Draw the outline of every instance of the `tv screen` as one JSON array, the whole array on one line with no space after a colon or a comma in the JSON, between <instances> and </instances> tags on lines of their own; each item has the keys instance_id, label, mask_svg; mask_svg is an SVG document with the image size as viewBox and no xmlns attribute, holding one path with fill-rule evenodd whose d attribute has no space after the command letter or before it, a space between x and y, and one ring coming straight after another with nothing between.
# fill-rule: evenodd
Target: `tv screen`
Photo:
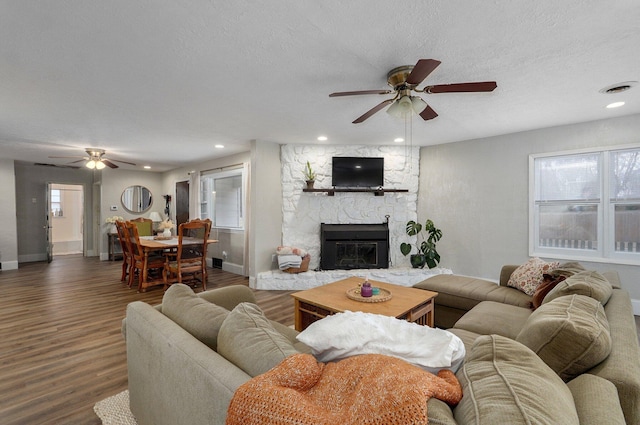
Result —
<instances>
[{"instance_id":1,"label":"tv screen","mask_svg":"<svg viewBox=\"0 0 640 425\"><path fill-rule=\"evenodd\" d=\"M332 186L337 187L382 187L384 182L384 158L370 157L333 157L332 162Z\"/></svg>"}]
</instances>

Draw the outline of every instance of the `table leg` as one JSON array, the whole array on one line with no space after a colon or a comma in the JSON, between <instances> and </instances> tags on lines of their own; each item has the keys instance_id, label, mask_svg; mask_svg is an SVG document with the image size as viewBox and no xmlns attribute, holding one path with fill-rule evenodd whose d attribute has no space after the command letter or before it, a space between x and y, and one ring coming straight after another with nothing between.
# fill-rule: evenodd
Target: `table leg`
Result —
<instances>
[{"instance_id":1,"label":"table leg","mask_svg":"<svg viewBox=\"0 0 640 425\"><path fill-rule=\"evenodd\" d=\"M144 248L144 257L142 275L142 279L141 288L142 292L145 292L147 287L149 286L148 283L148 263L149 249Z\"/></svg>"},{"instance_id":2,"label":"table leg","mask_svg":"<svg viewBox=\"0 0 640 425\"><path fill-rule=\"evenodd\" d=\"M295 329L299 332L303 330L302 327L302 314L300 310L300 303L298 299L294 299L294 317Z\"/></svg>"}]
</instances>

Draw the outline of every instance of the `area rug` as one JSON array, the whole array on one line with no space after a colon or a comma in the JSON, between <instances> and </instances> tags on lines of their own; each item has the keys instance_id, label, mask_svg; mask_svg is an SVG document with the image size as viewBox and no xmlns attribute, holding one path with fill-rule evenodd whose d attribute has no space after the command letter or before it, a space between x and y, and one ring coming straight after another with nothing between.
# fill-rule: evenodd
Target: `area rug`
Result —
<instances>
[{"instance_id":1,"label":"area rug","mask_svg":"<svg viewBox=\"0 0 640 425\"><path fill-rule=\"evenodd\" d=\"M125 391L100 401L94 405L94 411L101 420L103 425L137 425L137 423L129 408L129 394L127 389Z\"/></svg>"}]
</instances>

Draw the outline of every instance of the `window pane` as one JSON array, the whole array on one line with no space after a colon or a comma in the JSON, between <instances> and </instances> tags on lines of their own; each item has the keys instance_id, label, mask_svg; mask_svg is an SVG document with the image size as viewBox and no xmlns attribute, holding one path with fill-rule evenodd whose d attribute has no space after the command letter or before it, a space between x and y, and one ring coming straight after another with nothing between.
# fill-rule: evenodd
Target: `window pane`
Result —
<instances>
[{"instance_id":1,"label":"window pane","mask_svg":"<svg viewBox=\"0 0 640 425\"><path fill-rule=\"evenodd\" d=\"M544 247L552 247L578 249L597 250L598 246L597 236L598 206L591 204L569 204L559 205L539 205L539 246Z\"/></svg>"},{"instance_id":2,"label":"window pane","mask_svg":"<svg viewBox=\"0 0 640 425\"><path fill-rule=\"evenodd\" d=\"M610 196L612 200L640 200L640 148L635 150L615 151L611 153L611 160Z\"/></svg>"},{"instance_id":3,"label":"window pane","mask_svg":"<svg viewBox=\"0 0 640 425\"><path fill-rule=\"evenodd\" d=\"M589 200L598 200L600 196L599 169L599 161L600 155L596 153L540 158L535 159L535 172L539 182L536 192L536 201Z\"/></svg>"},{"instance_id":4,"label":"window pane","mask_svg":"<svg viewBox=\"0 0 640 425\"><path fill-rule=\"evenodd\" d=\"M640 203L633 205L615 205L615 252L640 252Z\"/></svg>"}]
</instances>

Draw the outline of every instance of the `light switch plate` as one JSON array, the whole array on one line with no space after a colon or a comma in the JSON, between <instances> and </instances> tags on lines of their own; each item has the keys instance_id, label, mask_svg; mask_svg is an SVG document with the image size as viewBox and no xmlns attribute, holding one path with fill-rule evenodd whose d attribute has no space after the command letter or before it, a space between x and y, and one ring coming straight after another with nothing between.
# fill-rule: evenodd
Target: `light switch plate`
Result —
<instances>
[{"instance_id":1,"label":"light switch plate","mask_svg":"<svg viewBox=\"0 0 640 425\"><path fill-rule=\"evenodd\" d=\"M116 211L118 210L118 206L116 205L111 205L110 207L110 211Z\"/></svg>"}]
</instances>

